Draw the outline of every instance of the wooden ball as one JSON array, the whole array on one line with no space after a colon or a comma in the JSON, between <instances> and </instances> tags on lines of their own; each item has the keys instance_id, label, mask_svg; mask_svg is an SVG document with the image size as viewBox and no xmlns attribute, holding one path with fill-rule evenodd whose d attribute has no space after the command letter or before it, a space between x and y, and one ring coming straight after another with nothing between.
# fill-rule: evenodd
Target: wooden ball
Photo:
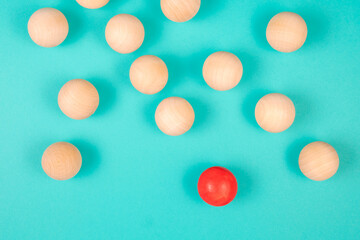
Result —
<instances>
[{"instance_id":1,"label":"wooden ball","mask_svg":"<svg viewBox=\"0 0 360 240\"><path fill-rule=\"evenodd\" d=\"M295 51L301 47L304 43L306 39L307 35L307 26L303 18L296 13L288 12L283 12L276 15L272 18L268 24L267 28L266 33L267 40L272 47L276 50L282 52L291 52Z\"/></svg>"},{"instance_id":2,"label":"wooden ball","mask_svg":"<svg viewBox=\"0 0 360 240\"><path fill-rule=\"evenodd\" d=\"M99 104L99 95L95 87L89 82L85 80L81 79L74 79L66 83L61 89L58 95L58 104L62 112L69 117L73 119L77 119L78 120L87 118L93 114L96 110Z\"/></svg>"},{"instance_id":3,"label":"wooden ball","mask_svg":"<svg viewBox=\"0 0 360 240\"><path fill-rule=\"evenodd\" d=\"M256 106L255 111L255 116L256 120L260 127L269 132L276 133L281 132L289 128L292 124L295 118L295 108L293 102L286 96L282 94L276 93L272 93L267 95L266 95L259 100Z\"/></svg>"},{"instance_id":4,"label":"wooden ball","mask_svg":"<svg viewBox=\"0 0 360 240\"><path fill-rule=\"evenodd\" d=\"M189 130L192 126L195 118L195 114L193 109L189 102L182 98L178 97L170 97L163 100L158 106L155 113L155 120L158 127L161 131L168 135L175 136L183 134Z\"/></svg>"},{"instance_id":5,"label":"wooden ball","mask_svg":"<svg viewBox=\"0 0 360 240\"><path fill-rule=\"evenodd\" d=\"M203 75L204 79L209 86L214 89L219 91L223 91L228 90L233 88L240 82L243 72L243 67L241 62L238 57L233 54L228 52L220 51L221 52L216 52L210 55L206 60L203 66Z\"/></svg>"},{"instance_id":6,"label":"wooden ball","mask_svg":"<svg viewBox=\"0 0 360 240\"><path fill-rule=\"evenodd\" d=\"M57 180L66 180L71 178L75 176L79 171L81 167L82 163L82 158L80 153L78 149L73 145L69 143L65 142L58 142L51 145L47 148L43 154L42 159L42 167L46 174L50 177Z\"/></svg>"},{"instance_id":7,"label":"wooden ball","mask_svg":"<svg viewBox=\"0 0 360 240\"><path fill-rule=\"evenodd\" d=\"M161 0L161 8L164 14L168 19L173 21L176 22L183 22L187 21L191 19L196 15L200 8L201 2L201 0Z\"/></svg>"},{"instance_id":8,"label":"wooden ball","mask_svg":"<svg viewBox=\"0 0 360 240\"><path fill-rule=\"evenodd\" d=\"M299 166L301 171L304 175L310 179L317 181L322 181L328 179L334 175L337 171L339 166L339 159L338 155L336 151L332 146L324 142L318 141L309 144L303 148L299 156Z\"/></svg>"},{"instance_id":9,"label":"wooden ball","mask_svg":"<svg viewBox=\"0 0 360 240\"><path fill-rule=\"evenodd\" d=\"M105 32L106 41L112 49L120 53L124 54L133 52L139 48L142 44L145 36L144 28L140 20L134 16L127 14L119 14L110 19L110 20L107 24Z\"/></svg>"},{"instance_id":10,"label":"wooden ball","mask_svg":"<svg viewBox=\"0 0 360 240\"><path fill-rule=\"evenodd\" d=\"M102 7L106 5L109 1L110 0L76 0L78 4L82 6L83 7L90 9L97 9Z\"/></svg>"},{"instance_id":11,"label":"wooden ball","mask_svg":"<svg viewBox=\"0 0 360 240\"><path fill-rule=\"evenodd\" d=\"M68 23L66 18L59 10L52 8L42 8L33 13L28 22L28 32L31 38L34 42L40 46L45 47L53 47L57 46L63 42L66 38L68 33L69 28Z\"/></svg>"},{"instance_id":12,"label":"wooden ball","mask_svg":"<svg viewBox=\"0 0 360 240\"><path fill-rule=\"evenodd\" d=\"M132 84L136 89L142 93L147 94L153 94L157 93L162 90L165 86L167 82L168 78L168 70L166 64L158 57L151 55L146 55L140 57L133 62L130 69L130 80Z\"/></svg>"}]
</instances>

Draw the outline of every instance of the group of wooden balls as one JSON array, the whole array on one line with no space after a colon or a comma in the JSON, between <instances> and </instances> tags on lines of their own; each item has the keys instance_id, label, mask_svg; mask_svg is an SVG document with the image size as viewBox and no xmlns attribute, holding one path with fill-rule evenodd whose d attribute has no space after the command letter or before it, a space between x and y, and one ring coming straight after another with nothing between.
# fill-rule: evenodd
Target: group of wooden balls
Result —
<instances>
[{"instance_id":1,"label":"group of wooden balls","mask_svg":"<svg viewBox=\"0 0 360 240\"><path fill-rule=\"evenodd\" d=\"M281 52L293 52L300 48L305 42L307 35L307 26L302 17L295 13L289 12L283 12L274 16L268 24L266 31L266 37L271 47ZM75 79L66 83L60 90L58 97L58 104L62 112L70 118L79 120L87 118L95 112L99 104L99 95L95 87L88 81L81 79ZM255 117L259 126L268 132L277 133L284 131L291 126L295 118L295 108L291 99L281 93L272 93L262 97L258 102L255 108ZM205 60L202 71L205 82L212 88L219 91L224 91L234 88L240 82L243 72L243 67L239 58L230 52L220 51L212 54ZM65 16L58 10L51 8L44 8L35 12L30 18L28 24L28 31L31 38L36 44L45 47L54 47L62 43L68 35L69 26ZM110 47L117 52L124 54L133 52L141 46L144 40L145 32L143 25L139 19L129 14L120 14L111 18L105 28L105 38ZM176 136L183 134L192 128L195 118L195 113L190 103L185 99L178 97L169 97L160 102L155 112L155 121L159 129L167 135ZM313 142L303 148L299 157L299 166L304 175L313 180L319 181L327 179L335 174L339 165L339 158L334 148L325 142ZM129 73L130 82L138 91L144 94L156 94L164 88L168 80L168 70L164 61L157 56L147 55L138 58L132 63ZM237 191L236 177L228 170L220 167L213 167L205 171L200 177L198 184L198 190L202 199L210 205L219 206L226 205L234 199ZM81 168L82 160L80 152L74 145L64 142L59 142L53 144L46 149L42 158L42 166L47 175L54 179L63 180L68 179L76 175ZM200 0L161 0L160 5L165 16L175 22L181 22L188 21L196 15L200 7ZM92 9L99 8L107 4L109 0L75 0L83 7Z\"/></svg>"}]
</instances>

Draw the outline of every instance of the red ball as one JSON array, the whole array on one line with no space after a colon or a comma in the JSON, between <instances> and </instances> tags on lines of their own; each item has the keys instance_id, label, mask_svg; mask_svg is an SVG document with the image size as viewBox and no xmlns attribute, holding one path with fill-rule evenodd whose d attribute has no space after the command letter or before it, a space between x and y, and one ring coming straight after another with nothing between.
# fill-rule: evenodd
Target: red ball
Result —
<instances>
[{"instance_id":1,"label":"red ball","mask_svg":"<svg viewBox=\"0 0 360 240\"><path fill-rule=\"evenodd\" d=\"M211 167L204 171L201 175L198 182L198 191L201 198L207 203L213 206L222 206L226 205L232 201L235 197L237 193L237 182L235 177L228 169L221 167Z\"/></svg>"}]
</instances>

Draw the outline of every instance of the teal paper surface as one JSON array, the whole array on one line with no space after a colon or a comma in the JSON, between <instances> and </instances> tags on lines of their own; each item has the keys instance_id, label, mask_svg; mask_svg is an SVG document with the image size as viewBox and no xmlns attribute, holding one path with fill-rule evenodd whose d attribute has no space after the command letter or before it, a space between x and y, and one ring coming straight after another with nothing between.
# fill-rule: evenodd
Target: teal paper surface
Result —
<instances>
[{"instance_id":1,"label":"teal paper surface","mask_svg":"<svg viewBox=\"0 0 360 240\"><path fill-rule=\"evenodd\" d=\"M291 0L266 1L260 0L203 0L199 13L190 22L173 23L163 15L158 0L111 0L105 7L95 10L85 9L72 0L13 0L1 2L0 15L0 239L60 240L85 239L217 239L298 239L325 240L360 239L360 77L360 1L356 0ZM283 11L296 12L304 18L308 27L308 38L300 50L287 54L275 51L268 45L265 35L266 25L272 16ZM100 104L95 114L88 119L79 121L68 118L60 110L57 104L57 95L62 85L74 78L88 79L99 90ZM295 122L287 131L277 134L267 133L257 125L254 116L255 103L264 95L272 92L283 93L292 99L296 108ZM70 29L68 37L60 46L48 49L36 45L27 34L27 22L33 12L44 7L52 7L62 11L68 20ZM337 151L340 158L340 168L333 178L322 182L311 181L301 174L297 164L299 152L306 144L318 140L330 143ZM239 190L236 199L225 207L211 207L202 201L197 192L197 181L202 171L211 166L224 166L237 176ZM233 52L241 59L244 69L243 78L237 87L229 91L219 92L209 88L202 77L202 65L209 54L220 50ZM110 18L119 13L133 14L143 22L146 34L144 43L138 51L125 55L113 51L105 41L105 26ZM67 141L77 146L83 155L83 165L78 175L67 181L55 181L42 172L41 156L48 145L59 141ZM158 129L154 120L155 109L162 99L171 96L185 97L192 105L197 116L190 132L178 137L167 136ZM158 95L144 95L133 89L129 79L129 68L134 59L147 54L157 55L163 59L169 70L169 83Z\"/></svg>"}]
</instances>

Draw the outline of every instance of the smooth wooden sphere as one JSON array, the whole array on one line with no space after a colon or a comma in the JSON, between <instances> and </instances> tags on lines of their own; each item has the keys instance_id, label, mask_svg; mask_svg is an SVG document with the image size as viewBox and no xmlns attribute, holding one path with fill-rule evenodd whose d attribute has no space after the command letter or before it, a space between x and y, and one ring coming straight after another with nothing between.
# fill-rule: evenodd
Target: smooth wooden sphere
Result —
<instances>
[{"instance_id":1,"label":"smooth wooden sphere","mask_svg":"<svg viewBox=\"0 0 360 240\"><path fill-rule=\"evenodd\" d=\"M87 118L93 114L96 110L99 104L99 95L95 87L89 82L85 80L81 79L74 79L66 83L61 89L58 95L58 104L63 113L69 117L73 119L77 119L78 120Z\"/></svg>"},{"instance_id":2,"label":"smooth wooden sphere","mask_svg":"<svg viewBox=\"0 0 360 240\"><path fill-rule=\"evenodd\" d=\"M209 86L214 89L219 91L223 91L228 90L233 88L240 82L243 72L243 67L241 62L238 57L233 54L228 52L220 51L221 52L216 52L210 55L206 60L203 66L203 75L204 79Z\"/></svg>"},{"instance_id":3,"label":"smooth wooden sphere","mask_svg":"<svg viewBox=\"0 0 360 240\"><path fill-rule=\"evenodd\" d=\"M259 100L256 106L255 111L255 116L256 120L260 127L269 132L276 133L281 132L289 128L292 124L295 118L295 108L293 102L286 96L282 94L276 93L272 93L267 95L266 95Z\"/></svg>"},{"instance_id":4,"label":"smooth wooden sphere","mask_svg":"<svg viewBox=\"0 0 360 240\"><path fill-rule=\"evenodd\" d=\"M282 52L291 52L295 51L301 47L304 43L306 39L307 35L307 26L303 18L296 13L288 12L283 12L276 15L272 18L268 24L267 28L266 33L267 40L272 47L276 50Z\"/></svg>"},{"instance_id":5,"label":"smooth wooden sphere","mask_svg":"<svg viewBox=\"0 0 360 240\"><path fill-rule=\"evenodd\" d=\"M97 9L102 7L106 5L109 1L110 0L76 0L80 6L81 5L83 7L90 9Z\"/></svg>"},{"instance_id":6,"label":"smooth wooden sphere","mask_svg":"<svg viewBox=\"0 0 360 240\"><path fill-rule=\"evenodd\" d=\"M189 102L182 98L178 97L170 97L163 100L158 106L155 113L155 120L158 127L161 131L168 135L175 136L183 134L189 130L192 126L195 118L195 114L193 109Z\"/></svg>"},{"instance_id":7,"label":"smooth wooden sphere","mask_svg":"<svg viewBox=\"0 0 360 240\"><path fill-rule=\"evenodd\" d=\"M310 179L317 181L322 181L328 179L334 175L337 171L339 166L339 159L338 155L336 151L332 146L324 142L318 141L309 144L303 148L299 156L299 166L301 171L304 175Z\"/></svg>"},{"instance_id":8,"label":"smooth wooden sphere","mask_svg":"<svg viewBox=\"0 0 360 240\"><path fill-rule=\"evenodd\" d=\"M106 41L112 49L120 53L124 54L133 52L139 48L142 44L145 36L145 33L143 25L139 19L134 16L127 14L119 14L110 19L110 20L107 24L105 32Z\"/></svg>"},{"instance_id":9,"label":"smooth wooden sphere","mask_svg":"<svg viewBox=\"0 0 360 240\"><path fill-rule=\"evenodd\" d=\"M45 47L53 47L57 46L63 42L66 38L69 30L69 26L66 18L59 10L52 8L42 8L33 13L28 22L28 32L31 38L34 42L40 46Z\"/></svg>"},{"instance_id":10,"label":"smooth wooden sphere","mask_svg":"<svg viewBox=\"0 0 360 240\"><path fill-rule=\"evenodd\" d=\"M50 177L57 180L66 180L71 178L75 176L79 171L81 167L82 163L82 158L80 153L78 149L73 145L69 143L65 142L58 142L51 145L47 148L43 154L42 159L42 167L46 174Z\"/></svg>"},{"instance_id":11,"label":"smooth wooden sphere","mask_svg":"<svg viewBox=\"0 0 360 240\"><path fill-rule=\"evenodd\" d=\"M151 55L146 55L140 57L133 62L130 69L130 80L132 84L136 89L142 93L147 94L153 94L157 93L162 90L165 86L168 80L168 70L166 65L159 57Z\"/></svg>"},{"instance_id":12,"label":"smooth wooden sphere","mask_svg":"<svg viewBox=\"0 0 360 240\"><path fill-rule=\"evenodd\" d=\"M161 8L164 14L168 19L173 21L176 22L183 22L187 21L191 19L196 15L200 8L201 2L201 0L161 0Z\"/></svg>"}]
</instances>

